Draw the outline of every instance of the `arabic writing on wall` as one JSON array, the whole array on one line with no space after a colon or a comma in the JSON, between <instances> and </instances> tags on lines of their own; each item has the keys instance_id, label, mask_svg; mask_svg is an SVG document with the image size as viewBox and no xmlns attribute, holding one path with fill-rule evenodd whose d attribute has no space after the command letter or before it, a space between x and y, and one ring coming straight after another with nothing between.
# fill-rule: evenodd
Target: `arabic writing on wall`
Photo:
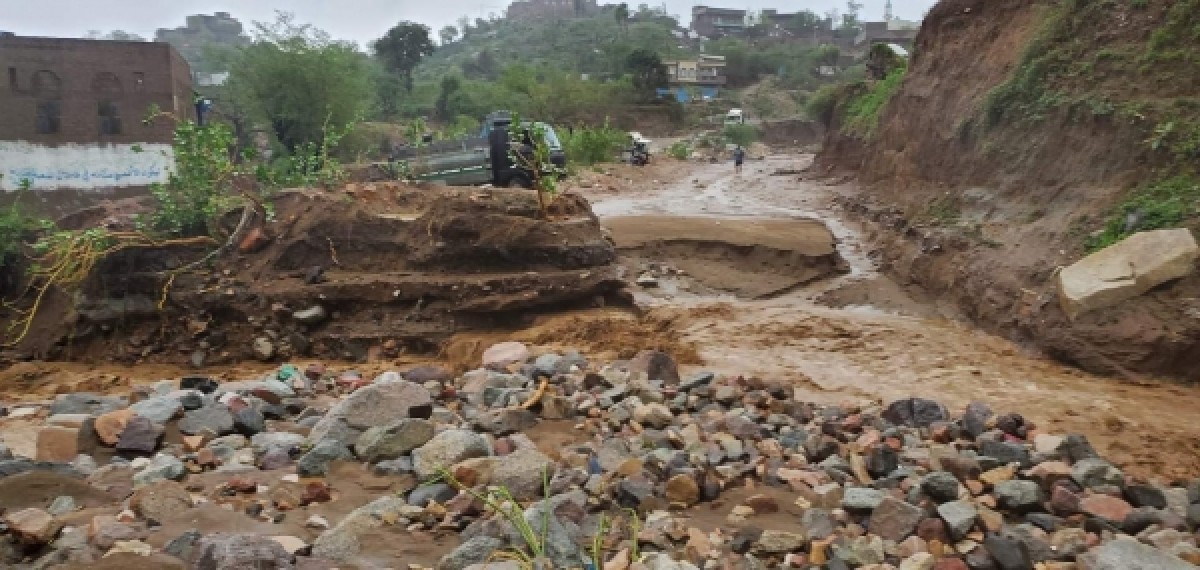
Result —
<instances>
[{"instance_id":1,"label":"arabic writing on wall","mask_svg":"<svg viewBox=\"0 0 1200 570\"><path fill-rule=\"evenodd\" d=\"M169 144L101 144L48 146L19 141L0 141L0 191L11 191L19 188L23 180L29 180L34 190L63 189L92 190L117 187L140 186L166 182L173 165L173 152Z\"/></svg>"}]
</instances>

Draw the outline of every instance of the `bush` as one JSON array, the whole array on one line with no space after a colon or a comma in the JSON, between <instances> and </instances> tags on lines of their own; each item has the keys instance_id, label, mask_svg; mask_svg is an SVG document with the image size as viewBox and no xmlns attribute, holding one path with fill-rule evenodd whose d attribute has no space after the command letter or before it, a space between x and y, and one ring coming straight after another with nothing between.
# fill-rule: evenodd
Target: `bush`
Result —
<instances>
[{"instance_id":1,"label":"bush","mask_svg":"<svg viewBox=\"0 0 1200 570\"><path fill-rule=\"evenodd\" d=\"M0 266L3 266L9 255L16 254L22 239L44 225L44 221L29 213L22 205L20 201L29 191L30 184L27 179L21 181L20 189L10 205L0 210Z\"/></svg>"},{"instance_id":2,"label":"bush","mask_svg":"<svg viewBox=\"0 0 1200 570\"><path fill-rule=\"evenodd\" d=\"M1200 179L1190 175L1180 175L1146 185L1136 190L1114 210L1102 231L1088 240L1086 246L1089 251L1098 250L1113 244L1138 231L1178 227L1185 225L1200 218Z\"/></svg>"},{"instance_id":3,"label":"bush","mask_svg":"<svg viewBox=\"0 0 1200 570\"><path fill-rule=\"evenodd\" d=\"M839 96L839 87L835 85L825 85L821 87L809 97L806 104L806 111L810 119L819 121L827 127L832 123Z\"/></svg>"},{"instance_id":4,"label":"bush","mask_svg":"<svg viewBox=\"0 0 1200 570\"><path fill-rule=\"evenodd\" d=\"M759 133L757 127L747 124L726 125L723 131L723 135L729 142L742 147L746 147L758 139Z\"/></svg>"},{"instance_id":5,"label":"bush","mask_svg":"<svg viewBox=\"0 0 1200 570\"><path fill-rule=\"evenodd\" d=\"M587 165L603 162L611 162L631 143L628 133L612 127L606 121L601 127L582 127L576 128L565 136L560 132L563 139L563 144L568 160L576 164Z\"/></svg>"},{"instance_id":6,"label":"bush","mask_svg":"<svg viewBox=\"0 0 1200 570\"><path fill-rule=\"evenodd\" d=\"M871 85L866 91L847 102L845 109L844 124L847 130L866 137L873 135L883 111L902 83L907 69L902 66L889 72L886 78Z\"/></svg>"},{"instance_id":7,"label":"bush","mask_svg":"<svg viewBox=\"0 0 1200 570\"><path fill-rule=\"evenodd\" d=\"M677 141L670 146L667 151L667 155L679 160L687 160L691 153L691 148L685 141Z\"/></svg>"}]
</instances>

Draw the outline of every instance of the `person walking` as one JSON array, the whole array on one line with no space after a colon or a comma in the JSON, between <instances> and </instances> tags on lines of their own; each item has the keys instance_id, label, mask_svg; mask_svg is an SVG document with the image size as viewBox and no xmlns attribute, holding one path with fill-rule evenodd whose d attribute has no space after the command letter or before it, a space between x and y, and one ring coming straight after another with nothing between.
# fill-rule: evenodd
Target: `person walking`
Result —
<instances>
[{"instance_id":1,"label":"person walking","mask_svg":"<svg viewBox=\"0 0 1200 570\"><path fill-rule=\"evenodd\" d=\"M735 173L740 174L742 171L743 165L745 158L745 152L743 148L739 145L734 149L733 155L735 166Z\"/></svg>"}]
</instances>

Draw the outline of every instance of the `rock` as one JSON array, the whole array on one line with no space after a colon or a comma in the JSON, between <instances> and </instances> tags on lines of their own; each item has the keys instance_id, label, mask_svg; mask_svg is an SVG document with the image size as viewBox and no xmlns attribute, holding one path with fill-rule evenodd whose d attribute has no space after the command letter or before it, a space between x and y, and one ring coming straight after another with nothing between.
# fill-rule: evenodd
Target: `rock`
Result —
<instances>
[{"instance_id":1,"label":"rock","mask_svg":"<svg viewBox=\"0 0 1200 570\"><path fill-rule=\"evenodd\" d=\"M999 534L989 534L984 540L984 546L991 555L996 564L998 570L1035 570L1027 547L1022 543L1010 537Z\"/></svg>"},{"instance_id":2,"label":"rock","mask_svg":"<svg viewBox=\"0 0 1200 570\"><path fill-rule=\"evenodd\" d=\"M406 418L385 426L378 426L370 428L361 435L355 445L355 453L363 460L371 463L398 458L427 443L435 434L435 425L427 420Z\"/></svg>"},{"instance_id":3,"label":"rock","mask_svg":"<svg viewBox=\"0 0 1200 570\"><path fill-rule=\"evenodd\" d=\"M476 536L465 541L440 559L436 567L437 570L461 570L475 564L482 564L490 560L493 553L503 549L506 545L505 541L489 536Z\"/></svg>"},{"instance_id":4,"label":"rock","mask_svg":"<svg viewBox=\"0 0 1200 570\"><path fill-rule=\"evenodd\" d=\"M276 352L276 348L273 342L268 337L256 337L252 343L252 351L255 357L264 362L268 362L272 360Z\"/></svg>"},{"instance_id":5,"label":"rock","mask_svg":"<svg viewBox=\"0 0 1200 570\"><path fill-rule=\"evenodd\" d=\"M432 484L420 485L411 492L407 498L408 504L420 507L425 507L430 501L434 501L443 504L454 498L459 493L447 483L432 483Z\"/></svg>"},{"instance_id":6,"label":"rock","mask_svg":"<svg viewBox=\"0 0 1200 570\"><path fill-rule=\"evenodd\" d=\"M1023 469L1032 466L1032 459L1028 448L1023 444L1012 442L986 439L980 443L980 453L985 456L993 458L998 460L1002 463L1018 463Z\"/></svg>"},{"instance_id":7,"label":"rock","mask_svg":"<svg viewBox=\"0 0 1200 570\"><path fill-rule=\"evenodd\" d=\"M355 391L335 405L312 429L309 436L310 441L317 442L333 436L347 446L353 445L362 432L372 427L389 425L402 418L428 418L431 411L432 401L428 391L423 386L403 380L391 380L372 384Z\"/></svg>"},{"instance_id":8,"label":"rock","mask_svg":"<svg viewBox=\"0 0 1200 570\"><path fill-rule=\"evenodd\" d=\"M1068 516L1080 512L1080 506L1081 498L1077 495L1062 485L1055 485L1052 490L1050 499L1048 503L1048 509L1053 513L1062 516Z\"/></svg>"},{"instance_id":9,"label":"rock","mask_svg":"<svg viewBox=\"0 0 1200 570\"><path fill-rule=\"evenodd\" d=\"M109 550L116 542L136 539L140 537L140 533L135 527L119 522L114 516L95 516L89 524L87 532L92 544L101 550Z\"/></svg>"},{"instance_id":10,"label":"rock","mask_svg":"<svg viewBox=\"0 0 1200 570\"><path fill-rule=\"evenodd\" d=\"M1124 483L1124 476L1122 472L1105 460L1097 458L1087 458L1077 461L1072 467L1072 479L1080 485L1086 488L1094 488L1108 485L1119 486Z\"/></svg>"},{"instance_id":11,"label":"rock","mask_svg":"<svg viewBox=\"0 0 1200 570\"><path fill-rule=\"evenodd\" d=\"M1096 458L1099 456L1085 436L1077 434L1072 434L1065 437L1063 442L1059 447L1057 451L1062 454L1067 461L1074 463L1086 459Z\"/></svg>"},{"instance_id":12,"label":"rock","mask_svg":"<svg viewBox=\"0 0 1200 570\"><path fill-rule=\"evenodd\" d=\"M196 551L196 547L203 536L198 530L189 530L170 540L163 548L164 552L183 560L192 560Z\"/></svg>"},{"instance_id":13,"label":"rock","mask_svg":"<svg viewBox=\"0 0 1200 570\"><path fill-rule=\"evenodd\" d=\"M233 412L233 428L236 432L246 436L252 436L266 430L265 417L260 411L252 407L246 407Z\"/></svg>"},{"instance_id":14,"label":"rock","mask_svg":"<svg viewBox=\"0 0 1200 570\"><path fill-rule=\"evenodd\" d=\"M320 534L312 544L312 556L337 561L351 560L359 553L363 545L361 540L374 539L372 535L385 525L400 524L402 518L419 516L423 509L409 505L401 498L386 495L354 510L340 521L332 528Z\"/></svg>"},{"instance_id":15,"label":"rock","mask_svg":"<svg viewBox=\"0 0 1200 570\"><path fill-rule=\"evenodd\" d=\"M925 494L938 503L942 503L955 500L959 497L960 491L960 485L958 479L951 473L944 471L935 471L927 475L921 482L921 489Z\"/></svg>"},{"instance_id":16,"label":"rock","mask_svg":"<svg viewBox=\"0 0 1200 570\"><path fill-rule=\"evenodd\" d=\"M807 539L814 540L824 540L833 534L837 524L830 510L822 508L810 508L805 511L801 518L801 526Z\"/></svg>"},{"instance_id":17,"label":"rock","mask_svg":"<svg viewBox=\"0 0 1200 570\"><path fill-rule=\"evenodd\" d=\"M874 509L869 520L868 527L869 531L887 540L898 542L913 533L917 524L924 518L924 511L915 506L893 497L888 496Z\"/></svg>"},{"instance_id":18,"label":"rock","mask_svg":"<svg viewBox=\"0 0 1200 570\"><path fill-rule=\"evenodd\" d=\"M715 374L711 372L701 372L681 382L679 389L684 392L689 392L698 388L709 385L715 378Z\"/></svg>"},{"instance_id":19,"label":"rock","mask_svg":"<svg viewBox=\"0 0 1200 570\"><path fill-rule=\"evenodd\" d=\"M145 418L156 424L165 424L182 412L183 406L179 399L171 396L156 396L134 403L130 408L135 415Z\"/></svg>"},{"instance_id":20,"label":"rock","mask_svg":"<svg viewBox=\"0 0 1200 570\"><path fill-rule=\"evenodd\" d=\"M270 537L252 534L238 534L216 533L202 536L195 546L196 556L193 568L199 570L253 569L258 570L282 570L294 568L290 555L281 544Z\"/></svg>"},{"instance_id":21,"label":"rock","mask_svg":"<svg viewBox=\"0 0 1200 570\"><path fill-rule=\"evenodd\" d=\"M261 432L251 436L250 443L256 454L264 454L274 449L282 450L287 452L304 444L306 440L304 436L288 432Z\"/></svg>"},{"instance_id":22,"label":"rock","mask_svg":"<svg viewBox=\"0 0 1200 570\"><path fill-rule=\"evenodd\" d=\"M660 381L669 386L675 386L680 384L680 378L676 364L673 358L664 352L651 350L642 350L628 363L628 370L632 373L644 373L650 381Z\"/></svg>"},{"instance_id":23,"label":"rock","mask_svg":"<svg viewBox=\"0 0 1200 570\"><path fill-rule=\"evenodd\" d=\"M685 508L695 504L699 500L700 490L698 485L694 476L686 473L680 473L670 478L666 483L665 490L665 494L669 502L675 505L679 505Z\"/></svg>"},{"instance_id":24,"label":"rock","mask_svg":"<svg viewBox=\"0 0 1200 570\"><path fill-rule=\"evenodd\" d=\"M531 410L513 407L494 410L488 410L480 413L473 423L476 429L497 435L506 435L526 430L537 424L537 417Z\"/></svg>"},{"instance_id":25,"label":"rock","mask_svg":"<svg viewBox=\"0 0 1200 570\"><path fill-rule=\"evenodd\" d=\"M1041 490L1037 482L1024 480L1010 480L1001 482L996 485L993 493L1001 507L1019 513L1027 512L1038 509L1041 503Z\"/></svg>"},{"instance_id":26,"label":"rock","mask_svg":"<svg viewBox=\"0 0 1200 570\"><path fill-rule=\"evenodd\" d=\"M1163 509L1167 508L1167 502L1166 497L1162 490L1151 485L1130 485L1125 488L1125 495L1131 504L1137 507L1152 507L1158 509Z\"/></svg>"},{"instance_id":27,"label":"rock","mask_svg":"<svg viewBox=\"0 0 1200 570\"><path fill-rule=\"evenodd\" d=\"M51 542L62 527L52 515L40 509L32 508L27 508L5 514L3 521L9 532L20 542L32 546L40 546Z\"/></svg>"},{"instance_id":28,"label":"rock","mask_svg":"<svg viewBox=\"0 0 1200 570\"><path fill-rule=\"evenodd\" d=\"M491 478L492 484L503 486L509 490L517 500L524 501L543 497L546 492L543 485L555 475L555 464L551 459L536 449L523 448L497 459L492 471Z\"/></svg>"},{"instance_id":29,"label":"rock","mask_svg":"<svg viewBox=\"0 0 1200 570\"><path fill-rule=\"evenodd\" d=\"M527 361L531 355L527 346L519 342L512 341L495 344L485 350L482 356L482 365L487 368L497 369L504 368L510 364Z\"/></svg>"},{"instance_id":30,"label":"rock","mask_svg":"<svg viewBox=\"0 0 1200 570\"><path fill-rule=\"evenodd\" d=\"M953 538L960 539L968 533L974 525L977 515L976 507L968 500L950 502L939 505L937 509L938 513ZM927 540L938 537L921 536Z\"/></svg>"},{"instance_id":31,"label":"rock","mask_svg":"<svg viewBox=\"0 0 1200 570\"><path fill-rule=\"evenodd\" d=\"M945 421L949 419L947 411L940 403L930 400L919 398L909 398L892 402L882 413L882 417L893 424L914 427L927 427L938 421Z\"/></svg>"},{"instance_id":32,"label":"rock","mask_svg":"<svg viewBox=\"0 0 1200 570\"><path fill-rule=\"evenodd\" d=\"M225 435L233 432L234 424L233 416L228 407L221 404L210 404L199 409L187 411L178 423L178 427L181 432L189 435L210 434L214 436Z\"/></svg>"},{"instance_id":33,"label":"rock","mask_svg":"<svg viewBox=\"0 0 1200 570\"><path fill-rule=\"evenodd\" d=\"M271 536L270 538L281 545L286 553L293 556L298 552L308 547L308 544L300 538L292 536Z\"/></svg>"},{"instance_id":34,"label":"rock","mask_svg":"<svg viewBox=\"0 0 1200 570\"><path fill-rule=\"evenodd\" d=\"M418 477L423 480L431 478L438 474L439 469L448 468L456 463L475 457L484 457L490 455L490 446L486 437L473 431L457 429L440 432L424 445L412 451L413 465Z\"/></svg>"},{"instance_id":35,"label":"rock","mask_svg":"<svg viewBox=\"0 0 1200 570\"><path fill-rule=\"evenodd\" d=\"M303 477L313 477L324 476L328 471L330 463L337 460L352 460L354 456L345 445L333 440L325 440L319 442L310 450L298 459L296 466L297 473Z\"/></svg>"},{"instance_id":36,"label":"rock","mask_svg":"<svg viewBox=\"0 0 1200 570\"><path fill-rule=\"evenodd\" d=\"M134 512L145 519L163 522L171 518L177 517L191 508L193 504L190 494L182 484L169 480L161 480L139 487L130 498L129 505Z\"/></svg>"},{"instance_id":37,"label":"rock","mask_svg":"<svg viewBox=\"0 0 1200 570\"><path fill-rule=\"evenodd\" d=\"M670 425L674 420L674 416L665 405L657 403L638 405L633 411L633 418L640 424L657 429L663 429Z\"/></svg>"},{"instance_id":38,"label":"rock","mask_svg":"<svg viewBox=\"0 0 1200 570\"><path fill-rule=\"evenodd\" d=\"M837 558L855 567L859 567L883 563L885 556L883 540L879 536L869 535L856 537L844 543L835 545L835 553Z\"/></svg>"},{"instance_id":39,"label":"rock","mask_svg":"<svg viewBox=\"0 0 1200 570\"><path fill-rule=\"evenodd\" d=\"M212 378L199 376L182 377L178 385L181 390L195 390L205 394L210 394L217 390L219 383Z\"/></svg>"},{"instance_id":40,"label":"rock","mask_svg":"<svg viewBox=\"0 0 1200 570\"><path fill-rule=\"evenodd\" d=\"M59 516L73 512L78 509L75 499L68 495L63 495L55 498L51 505L47 508L47 512L53 516Z\"/></svg>"},{"instance_id":41,"label":"rock","mask_svg":"<svg viewBox=\"0 0 1200 570\"><path fill-rule=\"evenodd\" d=\"M885 492L875 489L856 487L845 488L841 505L845 509L858 512L871 511L878 507L883 501L885 496Z\"/></svg>"},{"instance_id":42,"label":"rock","mask_svg":"<svg viewBox=\"0 0 1200 570\"><path fill-rule=\"evenodd\" d=\"M98 438L105 444L111 446L116 444L129 419L133 417L134 413L132 409L127 408L125 409L117 410L99 415L93 422L93 428Z\"/></svg>"},{"instance_id":43,"label":"rock","mask_svg":"<svg viewBox=\"0 0 1200 570\"><path fill-rule=\"evenodd\" d=\"M129 554L143 557L147 557L156 552L153 547L139 540L128 540L124 541L116 541L110 549L104 555L105 558L121 554Z\"/></svg>"},{"instance_id":44,"label":"rock","mask_svg":"<svg viewBox=\"0 0 1200 570\"><path fill-rule=\"evenodd\" d=\"M1069 318L1073 319L1086 312L1113 306L1140 295L1161 284L1193 273L1200 250L1190 230L1179 228L1139 232L1088 256L1061 270L1058 274L1057 281L1060 304Z\"/></svg>"},{"instance_id":45,"label":"rock","mask_svg":"<svg viewBox=\"0 0 1200 570\"><path fill-rule=\"evenodd\" d=\"M152 459L148 465L133 476L134 488L139 487L163 480L180 480L185 476L186 472L184 465L179 459L171 455L159 453Z\"/></svg>"},{"instance_id":46,"label":"rock","mask_svg":"<svg viewBox=\"0 0 1200 570\"><path fill-rule=\"evenodd\" d=\"M68 462L74 459L80 452L79 444L80 434L80 428L53 426L46 426L39 429L37 433L35 458L39 461L58 462Z\"/></svg>"},{"instance_id":47,"label":"rock","mask_svg":"<svg viewBox=\"0 0 1200 570\"><path fill-rule=\"evenodd\" d=\"M903 560L900 564L898 570L933 570L936 560L933 555L927 552L920 552L911 555Z\"/></svg>"},{"instance_id":48,"label":"rock","mask_svg":"<svg viewBox=\"0 0 1200 570\"><path fill-rule=\"evenodd\" d=\"M1106 495L1092 495L1082 499L1080 503L1081 511L1090 515L1101 518L1115 524L1121 524L1133 509L1126 501Z\"/></svg>"},{"instance_id":49,"label":"rock","mask_svg":"<svg viewBox=\"0 0 1200 570\"><path fill-rule=\"evenodd\" d=\"M322 322L328 318L328 314L325 308L320 305L314 305L305 309L294 311L292 315L293 320L306 325L313 325Z\"/></svg>"},{"instance_id":50,"label":"rock","mask_svg":"<svg viewBox=\"0 0 1200 570\"><path fill-rule=\"evenodd\" d=\"M750 551L756 554L782 554L802 551L809 541L803 534L774 530L765 530L758 538L750 548Z\"/></svg>"},{"instance_id":51,"label":"rock","mask_svg":"<svg viewBox=\"0 0 1200 570\"><path fill-rule=\"evenodd\" d=\"M122 399L88 392L78 392L59 395L49 407L49 415L72 414L82 414L90 416L98 416L125 408L126 404Z\"/></svg>"},{"instance_id":52,"label":"rock","mask_svg":"<svg viewBox=\"0 0 1200 570\"><path fill-rule=\"evenodd\" d=\"M152 454L157 449L164 432L164 427L154 422L150 419L139 415L131 418L126 425L115 447L117 451L121 452L141 454Z\"/></svg>"},{"instance_id":53,"label":"rock","mask_svg":"<svg viewBox=\"0 0 1200 570\"><path fill-rule=\"evenodd\" d=\"M1081 566L1087 570L1195 570L1195 566L1176 557L1134 540L1124 539L1112 541L1083 556L1090 559L1088 563Z\"/></svg>"}]
</instances>

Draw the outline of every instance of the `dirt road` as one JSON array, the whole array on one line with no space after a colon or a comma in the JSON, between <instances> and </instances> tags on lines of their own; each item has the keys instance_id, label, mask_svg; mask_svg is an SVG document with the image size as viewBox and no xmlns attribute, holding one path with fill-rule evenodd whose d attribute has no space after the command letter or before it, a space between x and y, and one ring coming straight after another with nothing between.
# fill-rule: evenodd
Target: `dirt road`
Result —
<instances>
[{"instance_id":1,"label":"dirt road","mask_svg":"<svg viewBox=\"0 0 1200 570\"><path fill-rule=\"evenodd\" d=\"M685 176L666 182L645 183L654 173L618 192L592 196L595 210L616 234L624 228L636 228L636 240L669 240L702 230L717 240L723 232L689 226L684 232L670 216L723 218L728 226L741 223L735 239L743 243L759 230L763 245L779 242L777 219L820 219L830 228L849 271L757 301L737 287L656 287L639 293L641 303L679 313L684 339L695 344L707 370L788 379L797 385L797 397L824 402L854 402L924 395L960 407L973 400L984 400L1000 413L1018 410L1047 433L1084 432L1104 453L1135 474L1173 478L1200 475L1200 428L1180 413L1200 405L1200 393L1191 388L1155 381L1132 383L1097 377L1054 363L1005 340L975 330L955 320L949 309L916 297L878 272L871 260L871 247L860 239L858 229L831 206L835 194L854 190L772 173L797 170L809 164L811 156L774 156L750 163L740 176L727 164L696 164ZM676 267L689 261L668 250L658 264Z\"/></svg>"}]
</instances>

